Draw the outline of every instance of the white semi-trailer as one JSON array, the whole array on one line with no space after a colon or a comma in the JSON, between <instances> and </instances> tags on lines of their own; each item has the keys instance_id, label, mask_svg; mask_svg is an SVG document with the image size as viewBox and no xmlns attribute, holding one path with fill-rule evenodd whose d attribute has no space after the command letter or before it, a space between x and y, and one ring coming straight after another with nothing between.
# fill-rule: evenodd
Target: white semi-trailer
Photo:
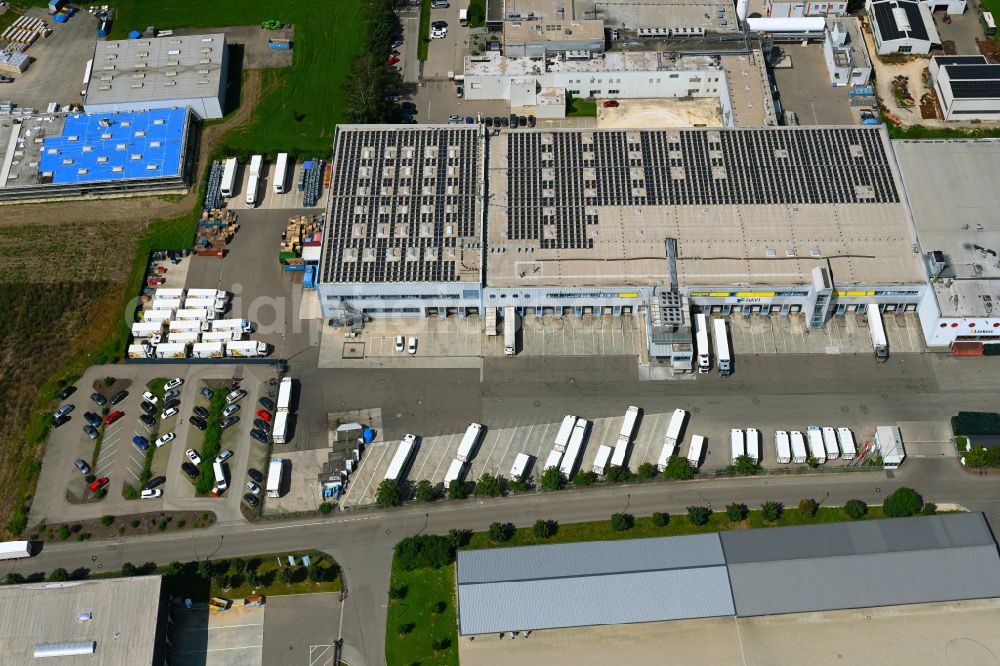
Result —
<instances>
[{"instance_id":1,"label":"white semi-trailer","mask_svg":"<svg viewBox=\"0 0 1000 666\"><path fill-rule=\"evenodd\" d=\"M675 409L668 426L660 456L658 460L657 466L660 472L665 470L670 458L674 457L687 414L685 410L679 409Z\"/></svg>"},{"instance_id":2,"label":"white semi-trailer","mask_svg":"<svg viewBox=\"0 0 1000 666\"><path fill-rule=\"evenodd\" d=\"M796 430L790 432L790 439L792 454L792 463L800 464L808 462L808 453L803 435L801 432Z\"/></svg>"},{"instance_id":3,"label":"white semi-trailer","mask_svg":"<svg viewBox=\"0 0 1000 666\"><path fill-rule=\"evenodd\" d=\"M629 406L626 412L625 418L622 426L620 432L616 446L623 445L627 447L633 436L635 428L639 415L640 411L637 406Z\"/></svg>"},{"instance_id":4,"label":"white semi-trailer","mask_svg":"<svg viewBox=\"0 0 1000 666\"><path fill-rule=\"evenodd\" d=\"M449 485L453 480L463 481L466 470L466 462L459 459L454 459L451 464L444 478L444 485L446 489Z\"/></svg>"},{"instance_id":5,"label":"white semi-trailer","mask_svg":"<svg viewBox=\"0 0 1000 666\"><path fill-rule=\"evenodd\" d=\"M785 431L778 430L775 434L775 448L776 462L780 464L789 464L792 460L792 454L789 434Z\"/></svg>"},{"instance_id":6,"label":"white semi-trailer","mask_svg":"<svg viewBox=\"0 0 1000 666\"><path fill-rule=\"evenodd\" d=\"M224 163L223 175L220 185L220 193L223 197L228 198L232 197L235 190L235 181L238 163L236 158L227 158Z\"/></svg>"},{"instance_id":7,"label":"white semi-trailer","mask_svg":"<svg viewBox=\"0 0 1000 666\"><path fill-rule=\"evenodd\" d=\"M725 319L717 318L713 320L713 330L714 334L717 364L719 371L722 376L729 376L732 371L732 362L726 323Z\"/></svg>"},{"instance_id":8,"label":"white semi-trailer","mask_svg":"<svg viewBox=\"0 0 1000 666\"><path fill-rule=\"evenodd\" d=\"M698 435L692 435L687 457L688 464L692 467L698 468L701 464L704 449L705 437Z\"/></svg>"},{"instance_id":9,"label":"white semi-trailer","mask_svg":"<svg viewBox=\"0 0 1000 666\"><path fill-rule=\"evenodd\" d=\"M821 429L817 426L809 426L807 430L807 438L810 456L819 464L824 464L826 461L826 452Z\"/></svg>"},{"instance_id":10,"label":"white semi-trailer","mask_svg":"<svg viewBox=\"0 0 1000 666\"><path fill-rule=\"evenodd\" d=\"M560 471L569 479L576 467L578 459L583 447L584 441L589 423L586 419L578 419L574 428L560 465Z\"/></svg>"},{"instance_id":11,"label":"white semi-trailer","mask_svg":"<svg viewBox=\"0 0 1000 666\"><path fill-rule=\"evenodd\" d=\"M543 468L543 471L548 469L552 467L559 467L563 454L563 452L557 449L553 449L550 453Z\"/></svg>"},{"instance_id":12,"label":"white semi-trailer","mask_svg":"<svg viewBox=\"0 0 1000 666\"><path fill-rule=\"evenodd\" d=\"M476 423L470 423L464 436L460 443L456 457L457 460L464 462L469 462L474 455L477 444L478 445L483 425Z\"/></svg>"},{"instance_id":13,"label":"white semi-trailer","mask_svg":"<svg viewBox=\"0 0 1000 666\"><path fill-rule=\"evenodd\" d=\"M888 344L879 305L872 303L867 305L866 310L866 314L874 353L877 360L881 362L887 360L889 353Z\"/></svg>"},{"instance_id":14,"label":"white semi-trailer","mask_svg":"<svg viewBox=\"0 0 1000 666\"><path fill-rule=\"evenodd\" d=\"M532 457L524 453L519 453L516 457L514 463L511 468L509 478L513 481L519 480L524 474Z\"/></svg>"},{"instance_id":15,"label":"white semi-trailer","mask_svg":"<svg viewBox=\"0 0 1000 666\"><path fill-rule=\"evenodd\" d=\"M698 373L708 373L710 369L710 361L709 338L706 315L702 313L698 313L695 317L695 326L698 369Z\"/></svg>"},{"instance_id":16,"label":"white semi-trailer","mask_svg":"<svg viewBox=\"0 0 1000 666\"><path fill-rule=\"evenodd\" d=\"M606 445L601 445L598 449L592 468L593 472L600 475L604 475L610 459L613 449Z\"/></svg>"},{"instance_id":17,"label":"white semi-trailer","mask_svg":"<svg viewBox=\"0 0 1000 666\"><path fill-rule=\"evenodd\" d=\"M755 464L759 463L761 459L761 453L760 434L758 430L754 428L748 428L746 431L746 453Z\"/></svg>"},{"instance_id":18,"label":"white semi-trailer","mask_svg":"<svg viewBox=\"0 0 1000 666\"><path fill-rule=\"evenodd\" d=\"M831 427L822 427L822 433L827 460L839 459L840 453L835 430Z\"/></svg>"},{"instance_id":19,"label":"white semi-trailer","mask_svg":"<svg viewBox=\"0 0 1000 666\"><path fill-rule=\"evenodd\" d=\"M505 355L512 356L516 353L516 309L513 307L504 307L504 335Z\"/></svg>"},{"instance_id":20,"label":"white semi-trailer","mask_svg":"<svg viewBox=\"0 0 1000 666\"><path fill-rule=\"evenodd\" d=\"M577 421L578 417L570 415L566 415L556 436L554 444L554 449L560 452L565 451Z\"/></svg>"},{"instance_id":21,"label":"white semi-trailer","mask_svg":"<svg viewBox=\"0 0 1000 666\"><path fill-rule=\"evenodd\" d=\"M274 414L272 433L272 438L275 443L282 444L286 443L287 439L287 429L289 413L286 411L279 411Z\"/></svg>"},{"instance_id":22,"label":"white semi-trailer","mask_svg":"<svg viewBox=\"0 0 1000 666\"><path fill-rule=\"evenodd\" d=\"M746 455L746 451L744 433L741 429L731 429L731 463L734 465L739 457Z\"/></svg>"},{"instance_id":23,"label":"white semi-trailer","mask_svg":"<svg viewBox=\"0 0 1000 666\"><path fill-rule=\"evenodd\" d=\"M279 153L277 156L275 171L272 186L274 194L281 194L285 192L285 185L287 177L288 153Z\"/></svg>"},{"instance_id":24,"label":"white semi-trailer","mask_svg":"<svg viewBox=\"0 0 1000 666\"><path fill-rule=\"evenodd\" d=\"M405 474L410 462L416 446L416 436L412 434L406 434L400 443L391 461L388 469L384 477L385 480L400 481Z\"/></svg>"},{"instance_id":25,"label":"white semi-trailer","mask_svg":"<svg viewBox=\"0 0 1000 666\"><path fill-rule=\"evenodd\" d=\"M277 412L287 412L290 408L290 404L292 388L292 378L288 377L284 377L279 384L279 388L276 405Z\"/></svg>"},{"instance_id":26,"label":"white semi-trailer","mask_svg":"<svg viewBox=\"0 0 1000 666\"><path fill-rule=\"evenodd\" d=\"M272 458L269 463L268 474L266 485L266 493L268 497L280 497L282 481L282 477L284 466L284 459L276 458Z\"/></svg>"},{"instance_id":27,"label":"white semi-trailer","mask_svg":"<svg viewBox=\"0 0 1000 666\"><path fill-rule=\"evenodd\" d=\"M841 427L837 431L840 447L844 460L850 460L856 458L857 454L856 446L853 434L850 429Z\"/></svg>"},{"instance_id":28,"label":"white semi-trailer","mask_svg":"<svg viewBox=\"0 0 1000 666\"><path fill-rule=\"evenodd\" d=\"M31 541L9 541L7 542L0 542L0 560L21 559L31 557L32 553Z\"/></svg>"}]
</instances>

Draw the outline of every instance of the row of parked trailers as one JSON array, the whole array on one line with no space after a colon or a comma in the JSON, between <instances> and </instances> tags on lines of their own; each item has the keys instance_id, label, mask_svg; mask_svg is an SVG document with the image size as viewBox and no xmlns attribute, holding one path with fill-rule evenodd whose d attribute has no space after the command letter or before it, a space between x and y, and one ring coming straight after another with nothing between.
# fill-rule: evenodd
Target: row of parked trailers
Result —
<instances>
[{"instance_id":1,"label":"row of parked trailers","mask_svg":"<svg viewBox=\"0 0 1000 666\"><path fill-rule=\"evenodd\" d=\"M852 461L857 455L857 447L851 429L814 426L809 426L805 437L801 431L776 431L775 439L776 462L783 464L793 463L800 464L805 463L812 457L817 463L822 464L829 460L841 458Z\"/></svg>"}]
</instances>

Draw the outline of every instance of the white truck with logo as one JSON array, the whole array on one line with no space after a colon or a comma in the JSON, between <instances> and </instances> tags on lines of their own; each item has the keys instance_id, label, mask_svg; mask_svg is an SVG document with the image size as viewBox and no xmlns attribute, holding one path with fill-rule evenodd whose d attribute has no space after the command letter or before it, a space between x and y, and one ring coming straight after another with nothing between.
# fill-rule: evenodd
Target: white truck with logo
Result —
<instances>
[{"instance_id":1,"label":"white truck with logo","mask_svg":"<svg viewBox=\"0 0 1000 666\"><path fill-rule=\"evenodd\" d=\"M248 334L253 332L253 328L250 322L244 319L220 319L212 322L212 331L221 331L228 330L237 331Z\"/></svg>"},{"instance_id":2,"label":"white truck with logo","mask_svg":"<svg viewBox=\"0 0 1000 666\"><path fill-rule=\"evenodd\" d=\"M185 308L190 309L202 309L222 313L227 309L227 303L225 299L197 298L188 297L184 303Z\"/></svg>"},{"instance_id":3,"label":"white truck with logo","mask_svg":"<svg viewBox=\"0 0 1000 666\"><path fill-rule=\"evenodd\" d=\"M214 312L206 309L185 308L176 311L175 317L177 320L202 321L207 321L214 318Z\"/></svg>"},{"instance_id":4,"label":"white truck with logo","mask_svg":"<svg viewBox=\"0 0 1000 666\"><path fill-rule=\"evenodd\" d=\"M205 321L191 320L175 320L169 322L168 327L170 332L187 332L208 331L210 327L209 322Z\"/></svg>"},{"instance_id":5,"label":"white truck with logo","mask_svg":"<svg viewBox=\"0 0 1000 666\"><path fill-rule=\"evenodd\" d=\"M144 309L141 314L140 319L144 322L168 322L175 317L173 310L162 310Z\"/></svg>"},{"instance_id":6,"label":"white truck with logo","mask_svg":"<svg viewBox=\"0 0 1000 666\"><path fill-rule=\"evenodd\" d=\"M261 357L268 355L268 345L261 341L254 341L237 341L225 343L227 357Z\"/></svg>"},{"instance_id":7,"label":"white truck with logo","mask_svg":"<svg viewBox=\"0 0 1000 666\"><path fill-rule=\"evenodd\" d=\"M165 359L181 359L188 358L190 343L161 343L155 347L155 354L156 358Z\"/></svg>"},{"instance_id":8,"label":"white truck with logo","mask_svg":"<svg viewBox=\"0 0 1000 666\"><path fill-rule=\"evenodd\" d=\"M202 334L202 342L221 342L242 341L242 334L234 331L207 331Z\"/></svg>"},{"instance_id":9,"label":"white truck with logo","mask_svg":"<svg viewBox=\"0 0 1000 666\"><path fill-rule=\"evenodd\" d=\"M165 327L165 322L159 322L149 321L147 322L136 322L131 325L131 333L134 338L148 338L154 335L162 335Z\"/></svg>"},{"instance_id":10,"label":"white truck with logo","mask_svg":"<svg viewBox=\"0 0 1000 666\"><path fill-rule=\"evenodd\" d=\"M201 342L192 345L192 356L195 358L223 358L225 355L223 342Z\"/></svg>"},{"instance_id":11,"label":"white truck with logo","mask_svg":"<svg viewBox=\"0 0 1000 666\"><path fill-rule=\"evenodd\" d=\"M167 340L172 343L195 343L200 342L201 333L188 331L189 332L172 332L167 335Z\"/></svg>"}]
</instances>

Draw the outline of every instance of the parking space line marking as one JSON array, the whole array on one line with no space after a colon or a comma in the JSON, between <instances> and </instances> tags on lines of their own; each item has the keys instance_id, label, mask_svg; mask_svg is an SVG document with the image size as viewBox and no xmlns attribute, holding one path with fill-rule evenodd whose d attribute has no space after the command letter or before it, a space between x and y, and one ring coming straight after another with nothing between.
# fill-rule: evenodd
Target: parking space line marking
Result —
<instances>
[{"instance_id":1,"label":"parking space line marking","mask_svg":"<svg viewBox=\"0 0 1000 666\"><path fill-rule=\"evenodd\" d=\"M492 458L494 452L498 443L502 436L502 430L497 433L497 437L494 441L489 453L484 460L484 467L488 467L489 462ZM511 442L518 427L516 426L511 429ZM510 444L508 441L508 448Z\"/></svg>"},{"instance_id":2,"label":"parking space line marking","mask_svg":"<svg viewBox=\"0 0 1000 666\"><path fill-rule=\"evenodd\" d=\"M430 438L422 438L420 443L421 443L420 449L418 452L418 456L426 450L427 455L422 456L422 461L415 478L419 480L423 478L422 476L423 470L427 463L431 451L433 447L429 443L425 448L425 441L432 439L435 441L441 437L432 437Z\"/></svg>"},{"instance_id":3,"label":"parking space line marking","mask_svg":"<svg viewBox=\"0 0 1000 666\"><path fill-rule=\"evenodd\" d=\"M655 434L658 430L659 420L662 415L658 413L653 416L652 426L650 426L651 436L646 438L647 440L642 455L640 464L646 461L646 457L648 453L649 447L655 437Z\"/></svg>"},{"instance_id":4,"label":"parking space line marking","mask_svg":"<svg viewBox=\"0 0 1000 666\"><path fill-rule=\"evenodd\" d=\"M508 451L513 441L514 437L512 436L500 459L496 462L495 469L495 476L499 476L500 472L500 466L503 461L506 457ZM524 439L524 441L529 441L535 425L531 425L529 428L529 431L527 435Z\"/></svg>"},{"instance_id":5,"label":"parking space line marking","mask_svg":"<svg viewBox=\"0 0 1000 666\"><path fill-rule=\"evenodd\" d=\"M448 457L447 453L451 448L454 439L457 435L453 434L449 440L448 444L445 448L444 455L441 456L437 465L434 471L433 478L437 479L437 474L440 468L444 461Z\"/></svg>"},{"instance_id":6,"label":"parking space line marking","mask_svg":"<svg viewBox=\"0 0 1000 666\"><path fill-rule=\"evenodd\" d=\"M386 442L381 455L378 461L375 465L376 469L380 465L382 460L390 448L390 444ZM367 496L368 491L375 476L374 470L362 494L361 500ZM366 456L362 462L361 468L359 466L358 475L360 476L362 470L366 467L365 463L369 460L370 456ZM349 494L354 487L354 484L350 484L351 486L348 490ZM345 502L347 498L347 493L345 493Z\"/></svg>"}]
</instances>

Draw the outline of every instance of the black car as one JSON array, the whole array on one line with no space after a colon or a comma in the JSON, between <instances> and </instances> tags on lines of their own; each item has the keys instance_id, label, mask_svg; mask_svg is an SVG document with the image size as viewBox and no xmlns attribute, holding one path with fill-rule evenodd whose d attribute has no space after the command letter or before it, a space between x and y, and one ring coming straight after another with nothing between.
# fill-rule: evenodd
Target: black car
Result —
<instances>
[{"instance_id":1,"label":"black car","mask_svg":"<svg viewBox=\"0 0 1000 666\"><path fill-rule=\"evenodd\" d=\"M220 429L224 430L236 424L240 419L238 415L236 416L231 416L222 420L220 424Z\"/></svg>"},{"instance_id":2,"label":"black car","mask_svg":"<svg viewBox=\"0 0 1000 666\"><path fill-rule=\"evenodd\" d=\"M100 394L95 392L90 397L93 402L102 407L106 405L108 401L105 397Z\"/></svg>"},{"instance_id":3,"label":"black car","mask_svg":"<svg viewBox=\"0 0 1000 666\"><path fill-rule=\"evenodd\" d=\"M60 400L65 400L75 392L75 387L71 386L66 386L59 392L58 396Z\"/></svg>"},{"instance_id":4,"label":"black car","mask_svg":"<svg viewBox=\"0 0 1000 666\"><path fill-rule=\"evenodd\" d=\"M207 427L207 422L203 418L196 416L192 416L188 419L190 423L200 430L204 431Z\"/></svg>"},{"instance_id":5,"label":"black car","mask_svg":"<svg viewBox=\"0 0 1000 666\"><path fill-rule=\"evenodd\" d=\"M164 405L163 409L165 410L178 407L181 403L181 401L175 398L167 401Z\"/></svg>"},{"instance_id":6,"label":"black car","mask_svg":"<svg viewBox=\"0 0 1000 666\"><path fill-rule=\"evenodd\" d=\"M142 401L140 405L141 410L147 414L155 414L157 410L155 406L151 403L147 401Z\"/></svg>"},{"instance_id":7,"label":"black car","mask_svg":"<svg viewBox=\"0 0 1000 666\"><path fill-rule=\"evenodd\" d=\"M431 27L437 29L444 29L448 27L448 23L442 20L438 20L431 23Z\"/></svg>"},{"instance_id":8,"label":"black car","mask_svg":"<svg viewBox=\"0 0 1000 666\"><path fill-rule=\"evenodd\" d=\"M201 406L195 406L193 409L194 414L199 417L205 419L209 418L209 413L207 409Z\"/></svg>"},{"instance_id":9,"label":"black car","mask_svg":"<svg viewBox=\"0 0 1000 666\"><path fill-rule=\"evenodd\" d=\"M86 422L95 428L99 428L103 420L100 416L92 412L84 412L84 418Z\"/></svg>"},{"instance_id":10,"label":"black car","mask_svg":"<svg viewBox=\"0 0 1000 666\"><path fill-rule=\"evenodd\" d=\"M124 390L120 390L111 396L110 401L111 405L116 405L124 400L128 395L128 391Z\"/></svg>"},{"instance_id":11,"label":"black car","mask_svg":"<svg viewBox=\"0 0 1000 666\"><path fill-rule=\"evenodd\" d=\"M270 398L266 397L260 397L259 402L262 406L270 411L274 411L274 402Z\"/></svg>"},{"instance_id":12,"label":"black car","mask_svg":"<svg viewBox=\"0 0 1000 666\"><path fill-rule=\"evenodd\" d=\"M152 489L162 484L166 481L166 476L157 476L150 479L145 486L145 489Z\"/></svg>"},{"instance_id":13,"label":"black car","mask_svg":"<svg viewBox=\"0 0 1000 666\"><path fill-rule=\"evenodd\" d=\"M199 393L208 399L212 399L213 395L213 391L205 387L199 388Z\"/></svg>"},{"instance_id":14,"label":"black car","mask_svg":"<svg viewBox=\"0 0 1000 666\"><path fill-rule=\"evenodd\" d=\"M494 117L493 116L492 122L494 127L499 128L502 126L502 118L498 116Z\"/></svg>"},{"instance_id":15,"label":"black car","mask_svg":"<svg viewBox=\"0 0 1000 666\"><path fill-rule=\"evenodd\" d=\"M78 471L85 475L89 474L91 470L91 466L82 459L77 459L74 461L74 465Z\"/></svg>"},{"instance_id":16,"label":"black car","mask_svg":"<svg viewBox=\"0 0 1000 666\"><path fill-rule=\"evenodd\" d=\"M253 425L256 428L264 432L269 431L269 424L259 418L254 420Z\"/></svg>"},{"instance_id":17,"label":"black car","mask_svg":"<svg viewBox=\"0 0 1000 666\"><path fill-rule=\"evenodd\" d=\"M513 113L509 115L509 124L511 128L517 128L518 119L517 115Z\"/></svg>"},{"instance_id":18,"label":"black car","mask_svg":"<svg viewBox=\"0 0 1000 666\"><path fill-rule=\"evenodd\" d=\"M83 431L93 440L97 439L99 433L97 429L93 426L88 424L88 425L83 426Z\"/></svg>"},{"instance_id":19,"label":"black car","mask_svg":"<svg viewBox=\"0 0 1000 666\"><path fill-rule=\"evenodd\" d=\"M266 433L260 430L252 429L249 435L253 438L264 444L268 444L268 437Z\"/></svg>"},{"instance_id":20,"label":"black car","mask_svg":"<svg viewBox=\"0 0 1000 666\"><path fill-rule=\"evenodd\" d=\"M155 427L156 423L156 419L150 415L144 414L139 416L139 421L141 422L149 428Z\"/></svg>"},{"instance_id":21,"label":"black car","mask_svg":"<svg viewBox=\"0 0 1000 666\"><path fill-rule=\"evenodd\" d=\"M488 127L492 127L493 125L493 118L488 116L484 118L484 124Z\"/></svg>"},{"instance_id":22,"label":"black car","mask_svg":"<svg viewBox=\"0 0 1000 666\"><path fill-rule=\"evenodd\" d=\"M250 507L256 508L259 504L259 499L251 493L247 493L243 495L243 499Z\"/></svg>"},{"instance_id":23,"label":"black car","mask_svg":"<svg viewBox=\"0 0 1000 666\"><path fill-rule=\"evenodd\" d=\"M181 466L183 472L188 476L193 479L198 477L199 471L197 467L190 462L184 462Z\"/></svg>"},{"instance_id":24,"label":"black car","mask_svg":"<svg viewBox=\"0 0 1000 666\"><path fill-rule=\"evenodd\" d=\"M53 423L53 428L57 428L66 423L71 419L68 415L64 414L64 415L54 418Z\"/></svg>"},{"instance_id":25,"label":"black car","mask_svg":"<svg viewBox=\"0 0 1000 666\"><path fill-rule=\"evenodd\" d=\"M528 125L527 124L527 120L526 116L519 116L518 119L518 125L523 127Z\"/></svg>"},{"instance_id":26,"label":"black car","mask_svg":"<svg viewBox=\"0 0 1000 666\"><path fill-rule=\"evenodd\" d=\"M509 125L509 121L507 117L502 117L501 119L501 123L503 127L508 127Z\"/></svg>"},{"instance_id":27,"label":"black car","mask_svg":"<svg viewBox=\"0 0 1000 666\"><path fill-rule=\"evenodd\" d=\"M528 117L527 115L528 126L532 128L536 126L536 120L535 116L531 115L529 115Z\"/></svg>"},{"instance_id":28,"label":"black car","mask_svg":"<svg viewBox=\"0 0 1000 666\"><path fill-rule=\"evenodd\" d=\"M258 470L254 468L249 468L247 471L247 475L253 480L258 483L263 483L263 474Z\"/></svg>"}]
</instances>

